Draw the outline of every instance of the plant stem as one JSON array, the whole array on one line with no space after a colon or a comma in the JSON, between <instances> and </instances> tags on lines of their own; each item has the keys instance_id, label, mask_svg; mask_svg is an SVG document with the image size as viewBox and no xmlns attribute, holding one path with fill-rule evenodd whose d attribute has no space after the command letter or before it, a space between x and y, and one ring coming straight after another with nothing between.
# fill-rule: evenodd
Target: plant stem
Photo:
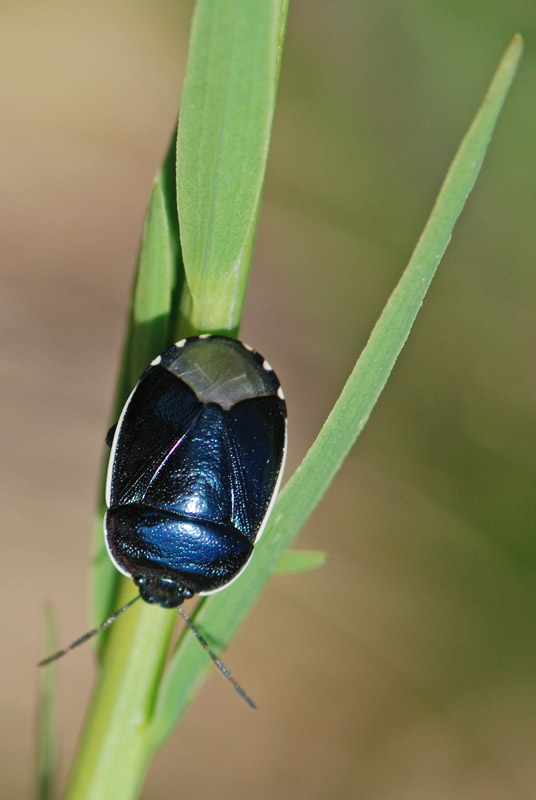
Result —
<instances>
[{"instance_id":1,"label":"plant stem","mask_svg":"<svg viewBox=\"0 0 536 800\"><path fill-rule=\"evenodd\" d=\"M114 635L107 642L99 675L65 796L65 800L128 800L136 799L153 751L147 741L147 722L152 709L163 666L177 614L139 602L115 624ZM132 597L133 585L124 582L120 605Z\"/></svg>"}]
</instances>

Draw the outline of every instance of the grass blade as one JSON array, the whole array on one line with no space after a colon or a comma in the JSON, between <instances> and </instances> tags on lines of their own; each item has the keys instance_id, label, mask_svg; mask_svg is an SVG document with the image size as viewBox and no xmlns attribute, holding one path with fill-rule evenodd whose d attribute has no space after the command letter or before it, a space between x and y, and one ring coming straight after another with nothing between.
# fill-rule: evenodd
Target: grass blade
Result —
<instances>
[{"instance_id":1,"label":"grass blade","mask_svg":"<svg viewBox=\"0 0 536 800\"><path fill-rule=\"evenodd\" d=\"M259 72L254 68L230 70L225 82L228 98L254 99L250 120L257 148L248 148L249 175L243 175L242 153L235 145L236 128L223 126L225 146L213 152L214 160L209 166L204 152L189 178L207 179L213 171L219 182L229 179L233 168L243 176L244 202L239 205L244 241L240 247L240 265L220 259L217 272L203 273L201 279L190 263L188 279L195 288L202 283L203 298L195 296L195 312L202 315L214 306L228 307L225 314L213 317L211 325L203 321L203 327L226 328L213 320L229 318L229 294L213 295L214 279L221 288L224 274L232 285L233 327L238 327L238 316L233 316L242 305L264 170L278 73L287 0L252 3L241 1L229 5L217 0L199 0L191 39L186 81L198 58L197 51L209 44L211 62L199 98L211 97L211 81L219 82L222 66L212 58L229 59L224 48L231 49L231 61L239 56L237 45L252 57L251 39L256 41ZM99 675L67 790L69 800L96 797L102 800L136 797L152 753L152 741L148 725L178 614L139 602L107 632ZM176 282L170 284L168 267L160 262L160 254L173 253L172 240L167 251L165 237L176 229L169 213L172 206L167 188L173 183L170 178L162 189L163 197L153 190L149 220L154 211L154 221L146 227L138 269L150 271L146 281L138 272L117 397L115 420L130 387L147 363L147 349L143 343L143 330L158 338L167 327L158 325L181 294L180 269L177 250ZM136 591L131 581L120 580L118 592L110 563L102 544L102 517L98 518L96 536L97 550L94 585L95 618L99 622L130 599ZM181 293L185 299L175 317L171 316L166 343L150 345L158 352L175 339L192 332L201 317L191 318L188 308L189 291ZM234 221L238 207L234 197L224 215L219 201L214 205L219 214L208 216L209 226L216 224L219 248L225 248L228 237L238 243ZM195 214L186 221L181 217L181 238L195 235L187 226L205 225L207 208L201 209L199 219ZM184 152L179 148L183 162L195 157L195 147ZM143 284L150 295L157 285L157 304L140 289ZM209 246L200 266L206 265L215 253ZM231 18L236 31L230 38L225 16ZM188 101L181 107L181 123L188 129L182 115L188 116ZM211 104L202 120L211 129ZM218 19L224 26L206 31ZM264 126L260 137L258 109ZM250 81L255 83L254 93L247 88ZM225 40L225 47L218 46L219 36ZM273 60L272 66L266 64L267 53ZM221 110L217 103L212 112L217 115ZM248 142L248 129L240 133ZM132 352L131 341L139 342ZM263 105L262 92L269 98ZM165 163L175 162L170 154ZM156 242L151 245L151 230ZM235 106L235 114L243 113Z\"/></svg>"},{"instance_id":2,"label":"grass blade","mask_svg":"<svg viewBox=\"0 0 536 800\"><path fill-rule=\"evenodd\" d=\"M112 419L115 424L130 392L143 371L153 358L173 342L173 323L171 316L175 295L181 290L184 278L181 263L177 213L176 208L175 165L176 136L174 133L162 166L154 181L142 237L132 293L130 310L115 397ZM104 488L109 453L106 448L102 466L98 508L94 526L91 580L92 590L92 622L97 626L114 611L120 575L111 563L104 544L102 522L105 511ZM97 650L101 649L106 636L99 636L96 642Z\"/></svg>"},{"instance_id":3,"label":"grass blade","mask_svg":"<svg viewBox=\"0 0 536 800\"><path fill-rule=\"evenodd\" d=\"M192 26L189 55L179 121L177 160L177 194L184 263L189 292L182 298L181 317L190 321L188 333L207 332L238 332L258 215L275 101L288 0L264 0L260 3L249 0L201 0L197 3Z\"/></svg>"},{"instance_id":4,"label":"grass blade","mask_svg":"<svg viewBox=\"0 0 536 800\"><path fill-rule=\"evenodd\" d=\"M217 648L223 649L248 613L283 554L321 498L368 419L407 338L441 258L450 240L454 226L479 173L496 121L515 73L522 51L522 39L515 36L502 59L483 102L450 167L427 223L401 279L389 299L337 402L313 445L279 497L251 564L241 577L225 591L203 601L194 618L204 637ZM165 740L192 698L196 686L210 667L207 658L193 637L184 632L161 685L152 722L153 747Z\"/></svg>"}]
</instances>

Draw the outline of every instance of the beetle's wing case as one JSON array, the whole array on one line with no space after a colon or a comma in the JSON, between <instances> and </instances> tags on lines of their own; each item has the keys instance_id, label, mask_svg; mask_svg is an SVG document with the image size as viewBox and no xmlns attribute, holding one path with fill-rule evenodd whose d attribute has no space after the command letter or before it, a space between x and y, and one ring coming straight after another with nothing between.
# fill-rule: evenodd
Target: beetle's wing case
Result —
<instances>
[{"instance_id":1,"label":"beetle's wing case","mask_svg":"<svg viewBox=\"0 0 536 800\"><path fill-rule=\"evenodd\" d=\"M286 449L286 408L278 379L269 364L256 352L237 340L216 336L188 339L178 356L171 349L162 356L162 366L174 373L193 388L200 402L207 404L202 418L198 418L176 455L178 460L188 446L185 441L191 436L211 444L219 453L219 465L215 465L214 482L221 481L220 491L231 501L230 515L226 518L253 543L257 536L278 485ZM197 454L200 462L204 460L202 452Z\"/></svg>"},{"instance_id":2,"label":"beetle's wing case","mask_svg":"<svg viewBox=\"0 0 536 800\"><path fill-rule=\"evenodd\" d=\"M278 395L279 383L273 371L265 368L262 357L236 340L213 336L187 340L185 345L172 347L162 355L160 362L146 371L131 398L121 424L117 442L111 494L112 504L140 502L189 517L209 519L215 522L230 522L253 543L270 503L282 464L286 432L286 411L284 402ZM128 477L122 477L120 467Z\"/></svg>"},{"instance_id":3,"label":"beetle's wing case","mask_svg":"<svg viewBox=\"0 0 536 800\"><path fill-rule=\"evenodd\" d=\"M109 507L142 501L151 482L162 467L171 451L178 445L201 411L194 392L186 385L160 366L150 366L143 375L128 400L117 427L110 457L107 492L107 502Z\"/></svg>"},{"instance_id":4,"label":"beetle's wing case","mask_svg":"<svg viewBox=\"0 0 536 800\"><path fill-rule=\"evenodd\" d=\"M171 570L172 574L197 573L207 579L191 585L194 591L212 591L228 583L246 565L271 504L280 479L286 439L286 408L276 376L262 357L236 340L213 336L188 339L164 352L143 375L125 407L114 438L108 478L110 514L107 543L112 560L126 575L144 569ZM115 525L118 520L128 521L125 540Z\"/></svg>"},{"instance_id":5,"label":"beetle's wing case","mask_svg":"<svg viewBox=\"0 0 536 800\"><path fill-rule=\"evenodd\" d=\"M261 526L266 515L278 484L283 464L281 459L285 452L286 430L285 418L282 413L282 400L275 395L241 401L226 414L226 431L232 463L233 523L253 542L257 539Z\"/></svg>"}]
</instances>

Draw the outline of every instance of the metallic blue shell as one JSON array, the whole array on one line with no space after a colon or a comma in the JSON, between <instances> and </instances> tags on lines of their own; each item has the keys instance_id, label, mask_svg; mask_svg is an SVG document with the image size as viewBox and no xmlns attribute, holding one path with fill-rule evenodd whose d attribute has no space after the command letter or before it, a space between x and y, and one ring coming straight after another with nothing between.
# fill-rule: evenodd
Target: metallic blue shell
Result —
<instances>
[{"instance_id":1,"label":"metallic blue shell","mask_svg":"<svg viewBox=\"0 0 536 800\"><path fill-rule=\"evenodd\" d=\"M247 565L280 481L286 442L286 407L276 375L262 357L236 340L215 336L189 338L170 348L145 371L124 408L115 433L108 472L107 499L109 509L105 518L106 543L112 560L120 571L134 578L143 599L170 608L195 593L210 593L224 587Z\"/></svg>"}]
</instances>

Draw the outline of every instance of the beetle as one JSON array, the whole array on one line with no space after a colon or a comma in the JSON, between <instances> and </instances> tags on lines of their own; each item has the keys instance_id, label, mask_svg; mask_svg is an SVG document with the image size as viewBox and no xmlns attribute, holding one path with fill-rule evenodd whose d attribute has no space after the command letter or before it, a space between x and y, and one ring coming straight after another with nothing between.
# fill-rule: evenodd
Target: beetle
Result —
<instances>
[{"instance_id":1,"label":"beetle","mask_svg":"<svg viewBox=\"0 0 536 800\"><path fill-rule=\"evenodd\" d=\"M251 707L255 705L212 650L180 605L195 594L208 595L227 587L245 569L263 530L279 488L285 460L287 435L286 406L281 386L270 364L256 351L236 339L207 334L178 341L152 362L135 386L107 440L111 447L106 485L105 543L112 562L122 574L133 579L140 593L93 630L85 634L68 647L41 661L39 667L52 662L105 628L138 599L167 608L177 608L209 656Z\"/></svg>"},{"instance_id":2,"label":"beetle","mask_svg":"<svg viewBox=\"0 0 536 800\"><path fill-rule=\"evenodd\" d=\"M124 407L113 435L106 485L105 541L111 560L120 572L133 579L143 600L170 609L196 594L216 593L237 578L249 561L273 504L282 475L286 448L286 406L281 386L270 364L259 354L238 340L216 335L203 335L181 340L155 359L139 380Z\"/></svg>"}]
</instances>

